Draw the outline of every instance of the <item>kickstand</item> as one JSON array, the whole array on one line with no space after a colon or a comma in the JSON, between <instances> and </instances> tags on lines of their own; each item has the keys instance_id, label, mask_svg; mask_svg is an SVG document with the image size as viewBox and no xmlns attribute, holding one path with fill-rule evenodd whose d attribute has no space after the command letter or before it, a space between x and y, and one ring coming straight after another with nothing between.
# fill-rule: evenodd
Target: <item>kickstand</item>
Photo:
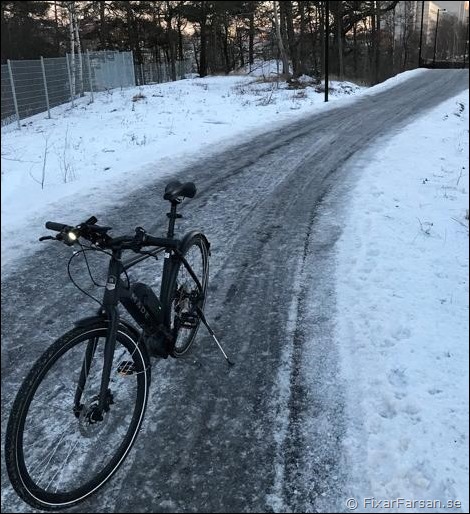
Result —
<instances>
[{"instance_id":1,"label":"kickstand","mask_svg":"<svg viewBox=\"0 0 470 514\"><path fill-rule=\"evenodd\" d=\"M223 355L229 365L230 366L234 366L234 362L231 361L227 356L225 352L208 323L205 317L203 311L198 307L200 306L196 306L195 309L199 317L216 343Z\"/></svg>"}]
</instances>

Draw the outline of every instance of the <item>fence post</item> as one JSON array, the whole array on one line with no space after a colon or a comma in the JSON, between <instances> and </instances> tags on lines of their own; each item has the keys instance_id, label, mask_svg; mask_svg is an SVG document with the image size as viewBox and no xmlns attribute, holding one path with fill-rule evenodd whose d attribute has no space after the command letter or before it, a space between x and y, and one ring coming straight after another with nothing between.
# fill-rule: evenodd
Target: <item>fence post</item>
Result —
<instances>
[{"instance_id":1,"label":"fence post","mask_svg":"<svg viewBox=\"0 0 470 514\"><path fill-rule=\"evenodd\" d=\"M14 82L11 66L10 60L7 60L8 67L9 71L10 80L12 92L17 120L18 128L21 130L19 113Z\"/></svg>"},{"instance_id":2,"label":"fence post","mask_svg":"<svg viewBox=\"0 0 470 514\"><path fill-rule=\"evenodd\" d=\"M90 53L88 48L87 50L87 63L89 78L90 93L91 99L91 103L95 102L94 101L93 89L92 78L91 68L90 59Z\"/></svg>"},{"instance_id":3,"label":"fence post","mask_svg":"<svg viewBox=\"0 0 470 514\"><path fill-rule=\"evenodd\" d=\"M134 60L133 51L130 52L130 57L132 68L133 85L135 86L137 85L136 82L135 69Z\"/></svg>"},{"instance_id":4,"label":"fence post","mask_svg":"<svg viewBox=\"0 0 470 514\"><path fill-rule=\"evenodd\" d=\"M43 78L45 91L46 102L48 114L48 115L49 120L51 118L49 100L47 84L47 83L44 62L44 60L42 56L40 58Z\"/></svg>"},{"instance_id":5,"label":"fence post","mask_svg":"<svg viewBox=\"0 0 470 514\"><path fill-rule=\"evenodd\" d=\"M113 52L113 68L114 88L117 88L119 83L120 85L121 83L119 73L119 67L118 69L119 63L119 51L115 52ZM120 86L118 87L122 88L121 84Z\"/></svg>"},{"instance_id":6,"label":"fence post","mask_svg":"<svg viewBox=\"0 0 470 514\"><path fill-rule=\"evenodd\" d=\"M123 76L125 69L124 54L123 52L119 52L118 57L120 57L120 63L121 69L119 73L120 87L122 91L123 88Z\"/></svg>"},{"instance_id":7,"label":"fence post","mask_svg":"<svg viewBox=\"0 0 470 514\"><path fill-rule=\"evenodd\" d=\"M141 70L141 79L142 77L141 85L145 85L145 78L143 69L143 65L141 62L140 66Z\"/></svg>"},{"instance_id":8,"label":"fence post","mask_svg":"<svg viewBox=\"0 0 470 514\"><path fill-rule=\"evenodd\" d=\"M66 54L66 58L67 68L69 83L71 97L72 109L74 106L74 98L72 84L71 74L69 61L68 56L68 54Z\"/></svg>"}]
</instances>

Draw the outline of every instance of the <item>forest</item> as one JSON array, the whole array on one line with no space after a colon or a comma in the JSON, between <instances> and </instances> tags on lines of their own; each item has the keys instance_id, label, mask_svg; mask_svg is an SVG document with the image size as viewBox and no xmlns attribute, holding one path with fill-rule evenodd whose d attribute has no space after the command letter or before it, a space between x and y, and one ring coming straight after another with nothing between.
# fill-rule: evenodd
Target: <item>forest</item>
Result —
<instances>
[{"instance_id":1,"label":"forest","mask_svg":"<svg viewBox=\"0 0 470 514\"><path fill-rule=\"evenodd\" d=\"M239 69L250 70L258 60L280 59L282 73L289 78L305 74L315 77L324 76L326 54L328 58L330 75L340 80L345 79L371 84L377 83L398 72L417 67L420 38L420 16L422 2L372 1L183 1L1 1L2 61L64 56L70 49L70 28L73 24L82 50L132 50L135 64L167 62L174 80L178 61L189 61L193 71L202 76L209 74L228 74ZM433 25L427 28L422 44L424 59L431 59L435 45L438 60L462 61L465 56L468 24L459 22L453 15L441 16L438 34L434 35Z\"/></svg>"}]
</instances>

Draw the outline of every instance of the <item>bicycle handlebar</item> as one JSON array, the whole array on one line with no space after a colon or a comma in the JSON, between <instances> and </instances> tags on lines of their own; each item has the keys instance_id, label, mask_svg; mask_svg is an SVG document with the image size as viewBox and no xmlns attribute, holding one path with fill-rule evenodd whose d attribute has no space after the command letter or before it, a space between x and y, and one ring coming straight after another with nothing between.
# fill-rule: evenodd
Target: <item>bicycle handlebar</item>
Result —
<instances>
[{"instance_id":1,"label":"bicycle handlebar","mask_svg":"<svg viewBox=\"0 0 470 514\"><path fill-rule=\"evenodd\" d=\"M68 228L72 228L65 224L53 222L51 221L47 221L45 224L45 228L51 230L59 232L61 232Z\"/></svg>"},{"instance_id":2,"label":"bicycle handlebar","mask_svg":"<svg viewBox=\"0 0 470 514\"><path fill-rule=\"evenodd\" d=\"M147 234L143 228L137 226L135 235L131 236L128 235L111 238L106 232L112 228L103 226L96 225L97 218L93 216L89 220L74 227L66 224L49 221L44 224L47 229L55 231L60 233L53 239L59 240L70 246L77 242L79 237L81 237L105 249L129 249L137 251L146 246L152 246L170 248L177 248L179 241L175 239L156 237ZM41 241L46 238L40 238Z\"/></svg>"}]
</instances>

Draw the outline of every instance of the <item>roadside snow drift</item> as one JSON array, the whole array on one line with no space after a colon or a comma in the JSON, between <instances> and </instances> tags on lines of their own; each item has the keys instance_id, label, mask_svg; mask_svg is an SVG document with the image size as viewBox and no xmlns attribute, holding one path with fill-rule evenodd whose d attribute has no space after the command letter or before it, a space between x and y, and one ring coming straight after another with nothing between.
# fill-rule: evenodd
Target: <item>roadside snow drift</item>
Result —
<instances>
[{"instance_id":1,"label":"roadside snow drift","mask_svg":"<svg viewBox=\"0 0 470 514\"><path fill-rule=\"evenodd\" d=\"M97 204L101 208L114 204L131 191L151 182L160 176L173 174L200 157L251 137L255 132L273 128L275 123L282 124L335 104L337 99L351 99L364 89L350 83L331 82L330 104L324 104L321 88L287 89L286 83L263 82L253 77L231 76L188 79L175 82L97 93L93 104L88 96L78 100L74 109L69 103L52 109L52 119L45 112L22 121L20 131L14 123L2 128L1 168L2 172L2 272L16 258L37 248L37 237L43 233L44 222L49 219L81 222L73 217L77 206L92 212ZM389 87L423 70L414 70L391 79L378 87Z\"/></svg>"},{"instance_id":2,"label":"roadside snow drift","mask_svg":"<svg viewBox=\"0 0 470 514\"><path fill-rule=\"evenodd\" d=\"M345 445L348 464L352 469L351 496L359 502L359 511L415 512L420 510L420 503L406 509L404 503L396 503L388 509L373 508L372 500L433 500L439 503L425 505L425 511L441 512L449 510L450 502L460 501L464 512L468 512L468 224L468 151L468 92L437 107L362 161L364 168L348 209L346 225L338 246L337 267L338 320L336 337L342 353L342 366L348 394L349 427Z\"/></svg>"}]
</instances>

